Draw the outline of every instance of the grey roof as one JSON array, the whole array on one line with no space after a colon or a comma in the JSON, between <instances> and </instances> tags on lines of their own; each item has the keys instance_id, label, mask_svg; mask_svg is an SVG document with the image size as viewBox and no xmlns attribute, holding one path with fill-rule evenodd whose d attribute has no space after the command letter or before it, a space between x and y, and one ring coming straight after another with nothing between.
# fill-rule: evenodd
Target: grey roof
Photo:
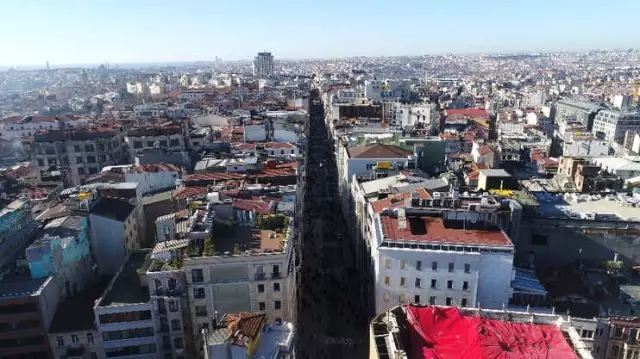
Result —
<instances>
[{"instance_id":1,"label":"grey roof","mask_svg":"<svg viewBox=\"0 0 640 359\"><path fill-rule=\"evenodd\" d=\"M410 193L414 192L418 189L423 188L430 191L447 188L449 184L447 180L442 178L436 178L434 179L427 179L422 182L414 184L408 184L410 185L392 187L391 192L395 194L406 193Z\"/></svg>"},{"instance_id":2,"label":"grey roof","mask_svg":"<svg viewBox=\"0 0 640 359\"><path fill-rule=\"evenodd\" d=\"M508 172L503 169L483 169L479 170L480 174L488 177L510 177L512 176Z\"/></svg>"}]
</instances>

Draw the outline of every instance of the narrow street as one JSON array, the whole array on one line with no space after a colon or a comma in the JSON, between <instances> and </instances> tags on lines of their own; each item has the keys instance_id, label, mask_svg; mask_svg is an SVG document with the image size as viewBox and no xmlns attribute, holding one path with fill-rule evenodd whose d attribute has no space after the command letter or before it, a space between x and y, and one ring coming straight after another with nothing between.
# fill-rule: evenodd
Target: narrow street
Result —
<instances>
[{"instance_id":1,"label":"narrow street","mask_svg":"<svg viewBox=\"0 0 640 359\"><path fill-rule=\"evenodd\" d=\"M361 291L362 273L358 273L355 263L355 254L340 202L338 187L338 172L331 139L325 126L324 110L318 90L314 90L312 94L309 120L305 130L307 138L303 171L301 178L302 193L299 222L300 238L297 260L297 328L298 336L295 354L301 359L330 358L351 358L355 359L368 357L368 326L367 315L369 306Z\"/></svg>"}]
</instances>

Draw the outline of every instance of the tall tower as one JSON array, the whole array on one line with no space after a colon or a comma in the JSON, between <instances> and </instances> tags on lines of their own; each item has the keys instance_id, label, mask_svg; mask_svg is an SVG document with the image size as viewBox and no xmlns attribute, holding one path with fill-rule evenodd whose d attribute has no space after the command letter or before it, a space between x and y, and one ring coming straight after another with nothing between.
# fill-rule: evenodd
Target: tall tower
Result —
<instances>
[{"instance_id":1,"label":"tall tower","mask_svg":"<svg viewBox=\"0 0 640 359\"><path fill-rule=\"evenodd\" d=\"M270 52L261 52L255 57L253 65L253 73L255 77L261 78L265 78L270 76L274 74L273 61L273 56Z\"/></svg>"},{"instance_id":2,"label":"tall tower","mask_svg":"<svg viewBox=\"0 0 640 359\"><path fill-rule=\"evenodd\" d=\"M46 62L46 69L49 70L50 70L50 65L48 59Z\"/></svg>"}]
</instances>

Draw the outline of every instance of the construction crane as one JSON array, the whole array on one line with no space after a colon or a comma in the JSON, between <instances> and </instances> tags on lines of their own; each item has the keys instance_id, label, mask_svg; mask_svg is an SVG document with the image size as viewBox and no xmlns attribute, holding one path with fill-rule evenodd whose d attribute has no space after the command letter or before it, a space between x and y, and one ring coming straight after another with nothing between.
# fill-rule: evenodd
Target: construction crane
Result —
<instances>
[{"instance_id":1,"label":"construction crane","mask_svg":"<svg viewBox=\"0 0 640 359\"><path fill-rule=\"evenodd\" d=\"M638 103L640 86L640 81L636 80L634 83L633 88L632 104L632 108L636 108L638 107Z\"/></svg>"}]
</instances>

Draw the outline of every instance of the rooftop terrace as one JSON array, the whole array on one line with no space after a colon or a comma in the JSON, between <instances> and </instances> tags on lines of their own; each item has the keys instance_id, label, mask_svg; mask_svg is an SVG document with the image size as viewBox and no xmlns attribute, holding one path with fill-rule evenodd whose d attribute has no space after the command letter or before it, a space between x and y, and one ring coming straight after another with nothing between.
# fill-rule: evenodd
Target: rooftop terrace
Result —
<instances>
[{"instance_id":1,"label":"rooftop terrace","mask_svg":"<svg viewBox=\"0 0 640 359\"><path fill-rule=\"evenodd\" d=\"M141 250L136 252L132 252L120 272L113 280L111 284L107 287L102 299L98 303L99 306L108 306L132 304L143 303L150 301L149 289L141 282L140 273L146 273L150 262L146 260L147 256L150 252L149 250Z\"/></svg>"}]
</instances>

